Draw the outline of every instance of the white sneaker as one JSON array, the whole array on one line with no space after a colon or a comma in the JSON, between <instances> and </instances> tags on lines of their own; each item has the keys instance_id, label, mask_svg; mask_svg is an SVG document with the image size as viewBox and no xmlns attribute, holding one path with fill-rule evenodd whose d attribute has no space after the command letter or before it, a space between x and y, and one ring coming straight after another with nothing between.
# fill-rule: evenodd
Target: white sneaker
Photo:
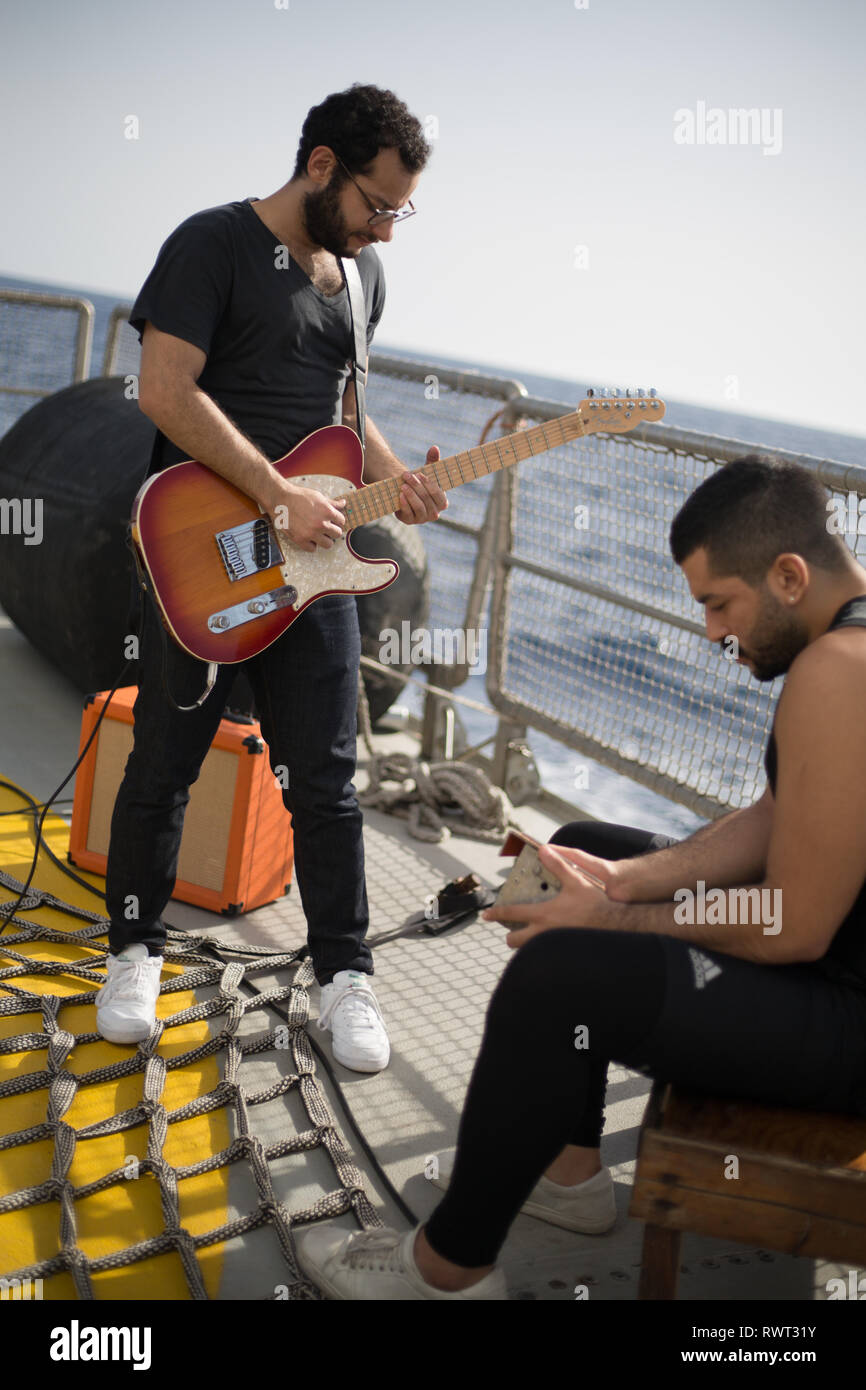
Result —
<instances>
[{"instance_id":1,"label":"white sneaker","mask_svg":"<svg viewBox=\"0 0 866 1390\"><path fill-rule=\"evenodd\" d=\"M331 1029L334 1057L349 1069L364 1072L378 1072L386 1067L390 1057L390 1046L381 1013L367 974L347 969L336 974L332 982L322 986L318 1026L320 1030Z\"/></svg>"},{"instance_id":2,"label":"white sneaker","mask_svg":"<svg viewBox=\"0 0 866 1390\"><path fill-rule=\"evenodd\" d=\"M432 1287L422 1278L414 1259L413 1249L418 1227L404 1234L388 1228L347 1235L341 1231L322 1226L300 1234L296 1241L299 1265L308 1278L330 1298L336 1300L397 1301L422 1300L501 1300L508 1299L503 1271L496 1268L479 1282L460 1292L448 1292Z\"/></svg>"},{"instance_id":3,"label":"white sneaker","mask_svg":"<svg viewBox=\"0 0 866 1390\"><path fill-rule=\"evenodd\" d=\"M609 1169L603 1167L600 1172L584 1182L570 1187L559 1185L542 1175L521 1208L522 1213L572 1231L589 1234L603 1234L614 1226L617 1216L612 1176ZM438 1175L429 1179L436 1187L447 1190L453 1170L456 1150L452 1149L438 1155Z\"/></svg>"},{"instance_id":4,"label":"white sneaker","mask_svg":"<svg viewBox=\"0 0 866 1390\"><path fill-rule=\"evenodd\" d=\"M106 982L97 995L97 1028L102 1037L114 1043L135 1043L148 1037L155 1023L155 1008L160 989L160 978L163 961L161 956L151 956L143 943L133 943L118 955L108 957Z\"/></svg>"}]
</instances>

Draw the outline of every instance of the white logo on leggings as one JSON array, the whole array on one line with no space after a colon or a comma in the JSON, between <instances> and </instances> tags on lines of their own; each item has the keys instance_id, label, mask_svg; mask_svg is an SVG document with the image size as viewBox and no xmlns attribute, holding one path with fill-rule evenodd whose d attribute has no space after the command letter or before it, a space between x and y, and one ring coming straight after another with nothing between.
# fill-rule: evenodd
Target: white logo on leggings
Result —
<instances>
[{"instance_id":1,"label":"white logo on leggings","mask_svg":"<svg viewBox=\"0 0 866 1390\"><path fill-rule=\"evenodd\" d=\"M722 973L721 967L709 958L693 948L688 948L692 963L695 976L695 988L702 989L709 982Z\"/></svg>"}]
</instances>

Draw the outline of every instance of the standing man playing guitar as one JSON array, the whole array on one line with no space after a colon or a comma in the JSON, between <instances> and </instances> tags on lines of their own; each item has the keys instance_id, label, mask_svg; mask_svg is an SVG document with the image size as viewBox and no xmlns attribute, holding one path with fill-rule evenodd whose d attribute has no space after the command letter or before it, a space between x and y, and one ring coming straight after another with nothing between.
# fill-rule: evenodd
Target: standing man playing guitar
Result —
<instances>
[{"instance_id":1,"label":"standing man playing guitar","mask_svg":"<svg viewBox=\"0 0 866 1390\"><path fill-rule=\"evenodd\" d=\"M270 197L227 204L195 214L168 237L129 317L142 336L139 405L158 427L151 472L193 457L244 492L302 550L330 549L345 531L345 502L284 478L271 463L322 425L356 422L350 308L338 257L356 259L366 301L368 346L383 311L385 278L373 244L392 239L394 223L415 212L410 200L430 153L418 121L391 92L358 84L311 109L304 123L293 178ZM315 975L322 988L319 1026L331 1026L336 1059L358 1071L379 1071L389 1061L389 1042L372 988L361 815L353 789L360 634L354 597L332 593L311 604L282 636L245 664L273 767L289 770L283 799L293 818L295 862ZM212 691L200 701L205 666L165 635L153 604L147 602L140 657L134 745L114 807L105 894L111 923L107 980L97 1000L97 1028L110 1042L134 1043L147 1037L154 1023L166 931L160 917L173 891L186 804L217 728L236 672L232 665L220 665ZM421 472L410 473L367 419L365 475L368 480L400 477L398 518L409 525L435 519L448 503L439 485Z\"/></svg>"}]
</instances>

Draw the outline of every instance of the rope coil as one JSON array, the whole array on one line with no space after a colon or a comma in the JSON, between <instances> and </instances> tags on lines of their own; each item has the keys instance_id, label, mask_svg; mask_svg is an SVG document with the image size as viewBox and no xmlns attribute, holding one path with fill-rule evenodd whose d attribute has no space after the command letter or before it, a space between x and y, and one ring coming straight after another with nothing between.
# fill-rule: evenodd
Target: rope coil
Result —
<instances>
[{"instance_id":1,"label":"rope coil","mask_svg":"<svg viewBox=\"0 0 866 1390\"><path fill-rule=\"evenodd\" d=\"M368 768L369 786L359 797L360 804L408 819L408 832L417 839L435 844L449 837L451 827L467 837L495 844L503 838L511 821L512 805L504 791L492 785L484 772L468 765L451 761L428 762L400 753L373 755Z\"/></svg>"}]
</instances>

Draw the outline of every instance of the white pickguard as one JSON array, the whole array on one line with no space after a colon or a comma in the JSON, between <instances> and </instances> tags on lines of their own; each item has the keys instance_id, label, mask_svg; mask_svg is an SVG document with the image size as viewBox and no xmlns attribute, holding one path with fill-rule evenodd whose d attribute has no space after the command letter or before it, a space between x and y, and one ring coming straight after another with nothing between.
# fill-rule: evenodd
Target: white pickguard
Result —
<instances>
[{"instance_id":1,"label":"white pickguard","mask_svg":"<svg viewBox=\"0 0 866 1390\"><path fill-rule=\"evenodd\" d=\"M330 549L318 547L312 552L305 551L293 543L284 532L276 531L277 539L286 563L280 567L283 583L294 587L299 595L293 607L299 608L311 599L325 592L364 593L379 589L396 577L399 568L395 562L371 564L360 560L351 552L345 538L336 541ZM289 479L294 484L314 489L330 497L345 495L348 490L354 490L354 485L339 475L309 475Z\"/></svg>"}]
</instances>

